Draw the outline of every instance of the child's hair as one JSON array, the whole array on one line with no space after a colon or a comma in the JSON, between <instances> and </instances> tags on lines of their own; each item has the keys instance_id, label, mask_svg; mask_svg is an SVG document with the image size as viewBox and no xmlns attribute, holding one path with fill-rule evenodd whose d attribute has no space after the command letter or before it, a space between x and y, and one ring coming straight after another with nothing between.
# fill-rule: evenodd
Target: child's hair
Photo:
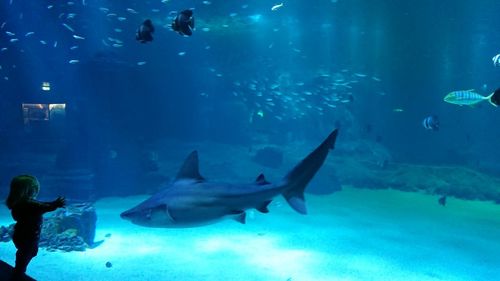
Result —
<instances>
[{"instance_id":1,"label":"child's hair","mask_svg":"<svg viewBox=\"0 0 500 281\"><path fill-rule=\"evenodd\" d=\"M29 175L20 175L13 178L10 184L10 191L8 196L6 200L6 204L9 209L12 209L15 205L21 201L33 199L37 196L40 188L40 185L36 177Z\"/></svg>"}]
</instances>

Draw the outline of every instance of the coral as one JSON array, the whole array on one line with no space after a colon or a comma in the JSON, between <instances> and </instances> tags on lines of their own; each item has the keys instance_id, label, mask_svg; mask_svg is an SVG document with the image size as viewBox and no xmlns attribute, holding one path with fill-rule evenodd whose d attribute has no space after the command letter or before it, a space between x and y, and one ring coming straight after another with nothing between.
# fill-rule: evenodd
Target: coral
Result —
<instances>
[{"instance_id":1,"label":"coral","mask_svg":"<svg viewBox=\"0 0 500 281\"><path fill-rule=\"evenodd\" d=\"M50 217L44 219L40 237L39 246L45 248L49 251L61 250L66 252L73 251L85 251L85 249L99 245L101 242L94 243L95 232L97 216L94 208L91 203L76 204L69 205L64 209L60 209L52 213ZM7 242L11 240L13 234L14 224L7 226L0 226L0 242Z\"/></svg>"},{"instance_id":2,"label":"coral","mask_svg":"<svg viewBox=\"0 0 500 281\"><path fill-rule=\"evenodd\" d=\"M44 219L40 242L40 247L45 247L49 250L78 251L82 251L94 244L95 232L97 217L94 207L89 203L68 205L65 209L60 209L56 211L49 217Z\"/></svg>"}]
</instances>

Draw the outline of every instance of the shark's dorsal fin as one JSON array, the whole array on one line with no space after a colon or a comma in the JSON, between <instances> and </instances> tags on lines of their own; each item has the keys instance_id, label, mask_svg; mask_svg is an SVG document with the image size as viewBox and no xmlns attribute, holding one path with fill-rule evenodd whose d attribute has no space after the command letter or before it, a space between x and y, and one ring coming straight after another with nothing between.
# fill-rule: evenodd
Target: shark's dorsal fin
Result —
<instances>
[{"instance_id":1,"label":"shark's dorsal fin","mask_svg":"<svg viewBox=\"0 0 500 281\"><path fill-rule=\"evenodd\" d=\"M193 150L188 156L184 162L176 177L176 180L183 179L194 179L200 181L204 181L204 178L200 175L199 170L199 165L198 154L196 150Z\"/></svg>"},{"instance_id":2,"label":"shark's dorsal fin","mask_svg":"<svg viewBox=\"0 0 500 281\"><path fill-rule=\"evenodd\" d=\"M270 184L270 182L268 182L265 178L264 174L261 173L258 177L257 176L256 183L259 185L263 185Z\"/></svg>"}]
</instances>

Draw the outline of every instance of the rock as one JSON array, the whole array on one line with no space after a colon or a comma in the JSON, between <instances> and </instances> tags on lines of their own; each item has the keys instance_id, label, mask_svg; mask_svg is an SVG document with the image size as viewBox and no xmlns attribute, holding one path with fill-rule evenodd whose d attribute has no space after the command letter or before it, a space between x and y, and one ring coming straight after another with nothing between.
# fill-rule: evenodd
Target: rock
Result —
<instances>
[{"instance_id":1,"label":"rock","mask_svg":"<svg viewBox=\"0 0 500 281\"><path fill-rule=\"evenodd\" d=\"M355 155L336 158L333 164L342 183L356 187L374 189L385 189L390 188L403 191L418 192L423 192L431 194L445 195L467 200L500 201L500 191L497 186L500 186L500 179L488 175L468 168L457 166L438 166L392 163L382 170L373 159L369 160Z\"/></svg>"},{"instance_id":2,"label":"rock","mask_svg":"<svg viewBox=\"0 0 500 281\"><path fill-rule=\"evenodd\" d=\"M283 163L283 151L277 148L273 147L267 146L256 151L256 152L252 160L257 163L263 166L273 168L279 168Z\"/></svg>"},{"instance_id":3,"label":"rock","mask_svg":"<svg viewBox=\"0 0 500 281\"><path fill-rule=\"evenodd\" d=\"M107 261L105 265L107 268L111 268L112 267L112 263L108 261L108 263Z\"/></svg>"}]
</instances>

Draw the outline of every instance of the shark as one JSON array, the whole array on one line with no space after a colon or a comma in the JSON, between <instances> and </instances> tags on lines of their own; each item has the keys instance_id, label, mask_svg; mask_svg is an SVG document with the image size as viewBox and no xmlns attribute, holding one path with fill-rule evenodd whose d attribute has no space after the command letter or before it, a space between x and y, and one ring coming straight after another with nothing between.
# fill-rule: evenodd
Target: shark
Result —
<instances>
[{"instance_id":1,"label":"shark","mask_svg":"<svg viewBox=\"0 0 500 281\"><path fill-rule=\"evenodd\" d=\"M199 165L198 154L196 150L192 151L188 156L181 167L175 179L162 190L132 208L121 213L120 217L140 226L162 228L173 228L196 227L215 223L227 218L231 218L242 224L246 224L247 210L254 209L262 213L269 213L268 207L272 200L281 194L293 210L301 214L307 214L304 192L308 184L322 166L330 151L334 148L339 129L335 129L328 135L324 141L290 170L281 180L274 184L267 181L264 175L260 174L254 182L241 184L208 181L199 173Z\"/></svg>"}]
</instances>

